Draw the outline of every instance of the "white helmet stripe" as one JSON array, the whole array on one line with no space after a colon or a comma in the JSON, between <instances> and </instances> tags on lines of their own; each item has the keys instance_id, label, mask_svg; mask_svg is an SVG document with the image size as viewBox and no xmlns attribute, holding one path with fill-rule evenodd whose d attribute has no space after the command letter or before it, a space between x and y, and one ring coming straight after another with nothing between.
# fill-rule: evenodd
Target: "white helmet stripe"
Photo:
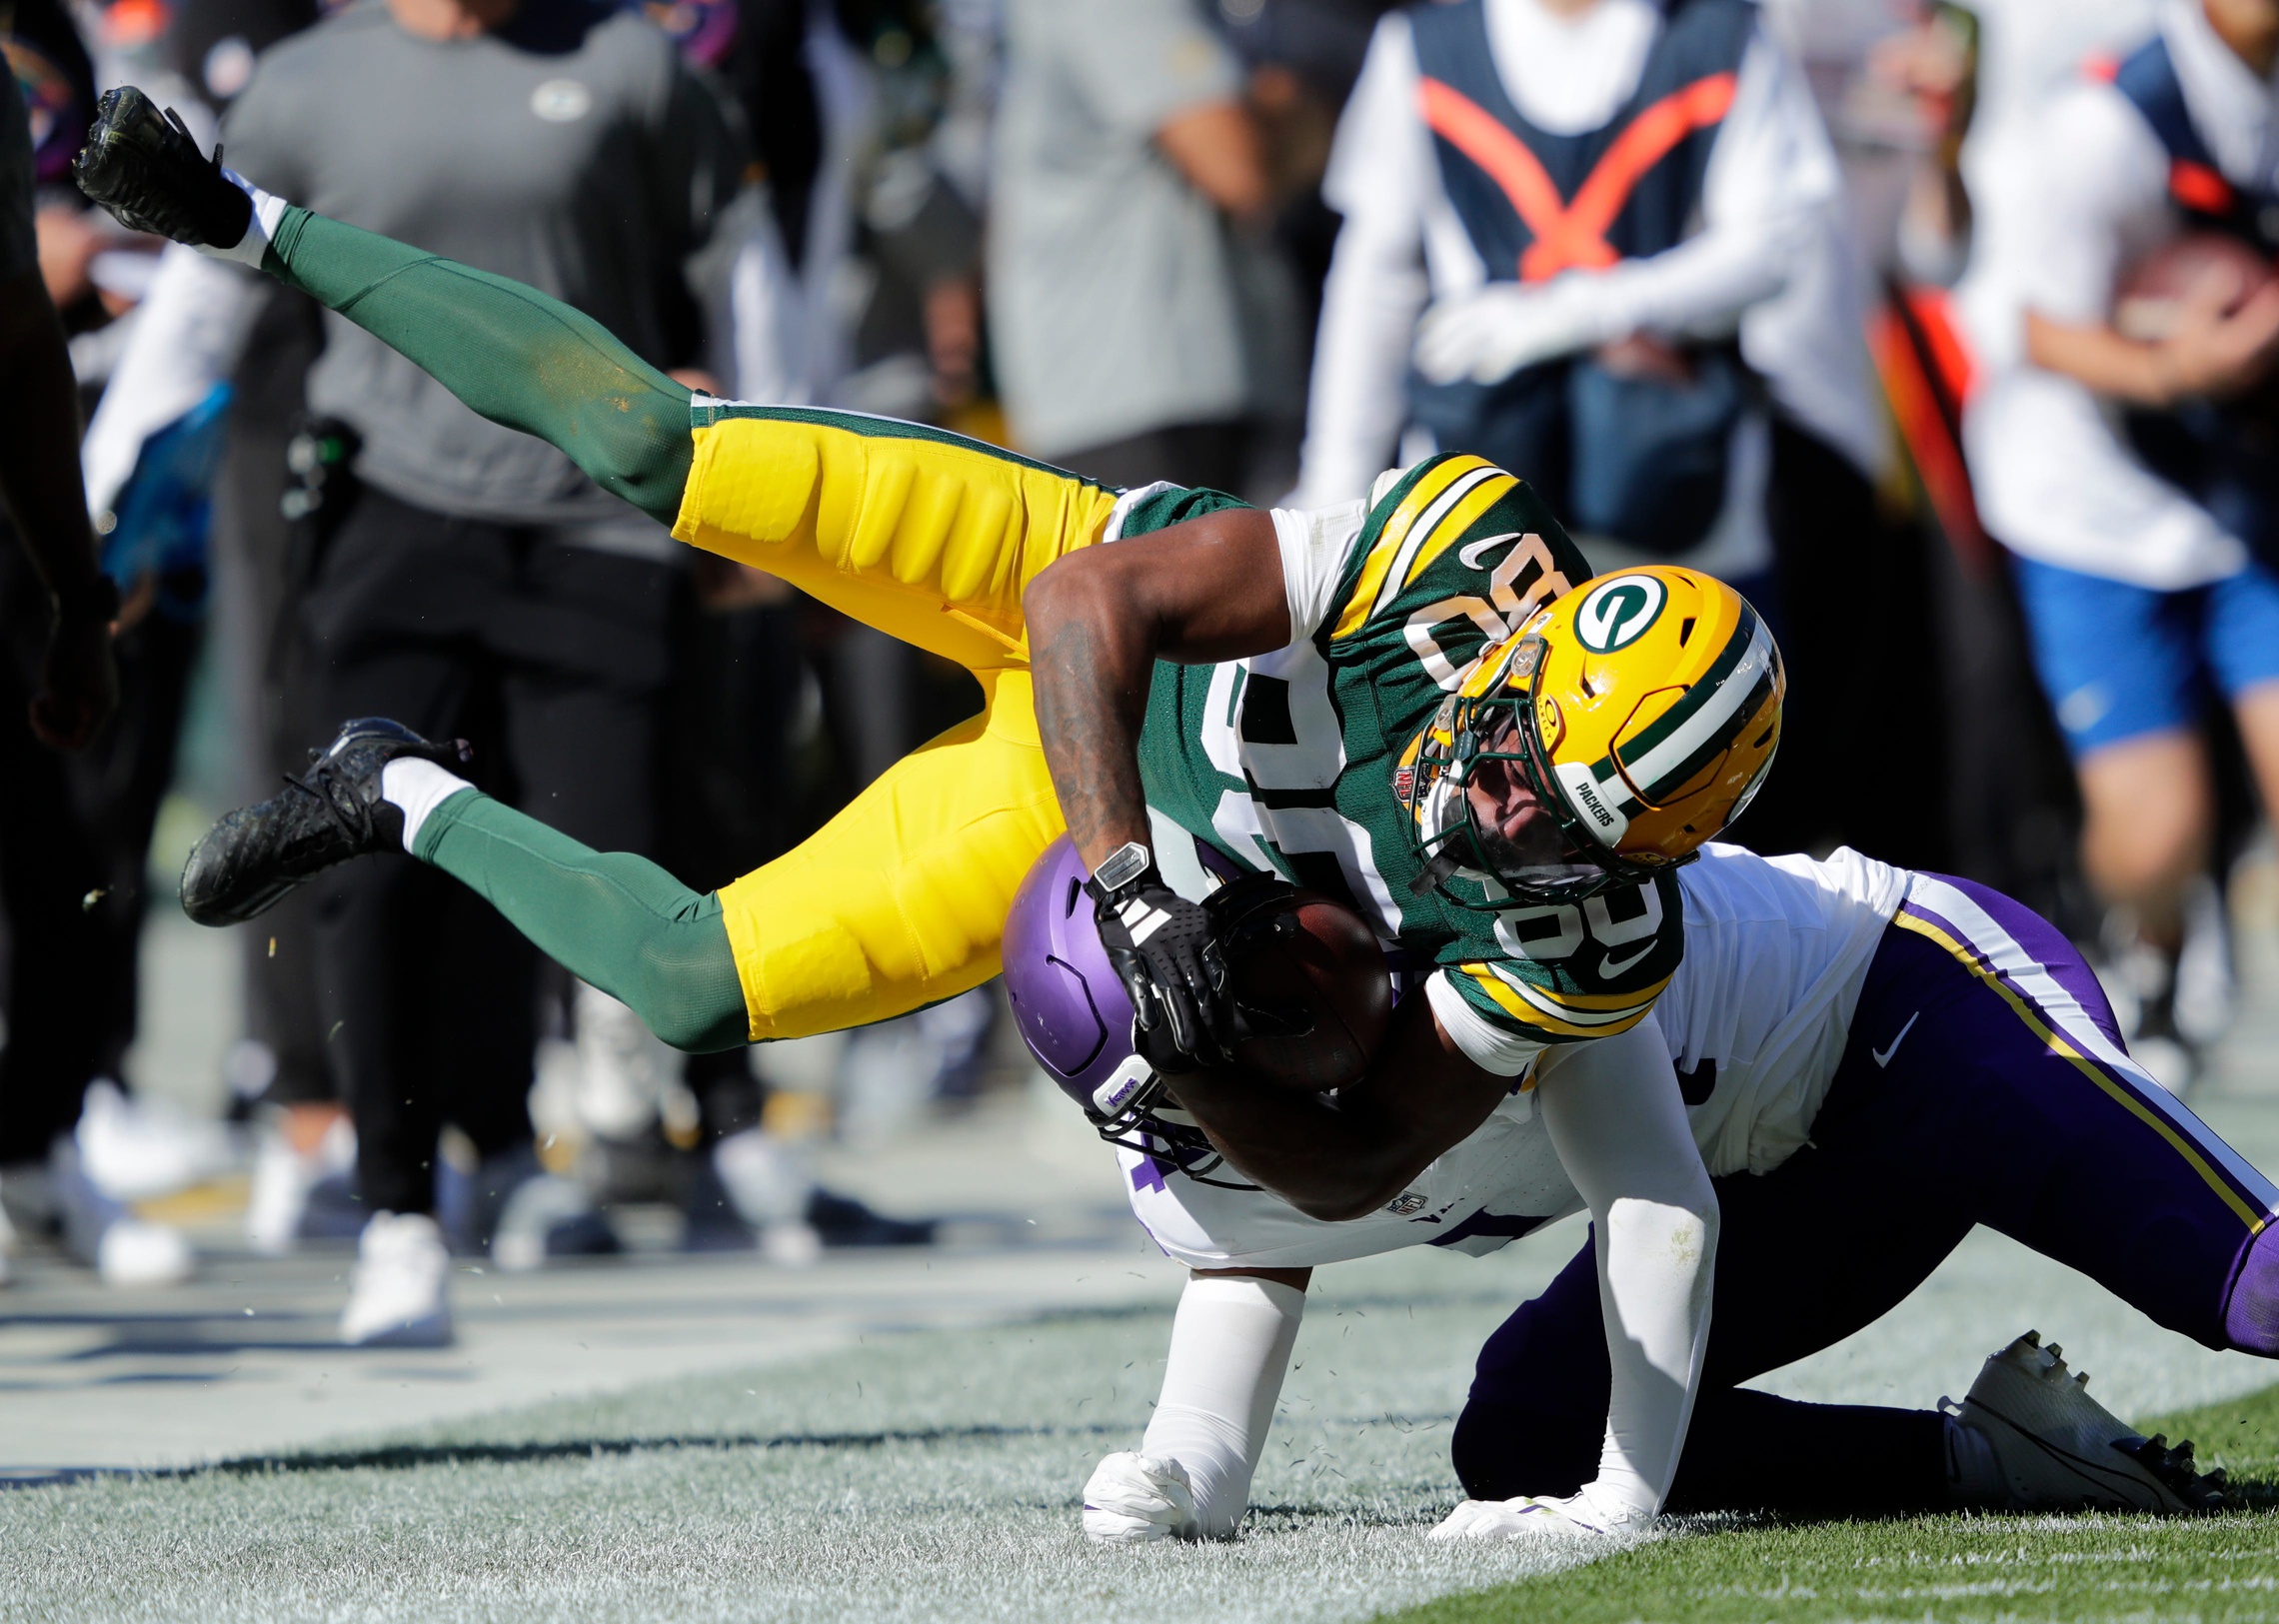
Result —
<instances>
[{"instance_id":1,"label":"white helmet stripe","mask_svg":"<svg viewBox=\"0 0 2279 1624\"><path fill-rule=\"evenodd\" d=\"M1771 678L1777 657L1770 632L1758 618L1748 650L1717 687L1701 699L1692 715L1641 757L1623 763L1627 777L1648 802L1680 786L1696 756L1713 745L1745 713L1750 701Z\"/></svg>"}]
</instances>

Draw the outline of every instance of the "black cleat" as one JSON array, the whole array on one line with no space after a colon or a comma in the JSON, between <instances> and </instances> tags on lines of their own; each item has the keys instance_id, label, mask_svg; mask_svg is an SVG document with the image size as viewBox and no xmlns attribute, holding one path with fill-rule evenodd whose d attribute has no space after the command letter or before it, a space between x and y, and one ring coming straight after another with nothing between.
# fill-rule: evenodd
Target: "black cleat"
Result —
<instances>
[{"instance_id":1,"label":"black cleat","mask_svg":"<svg viewBox=\"0 0 2279 1624\"><path fill-rule=\"evenodd\" d=\"M160 111L143 91L129 86L107 91L98 102L96 118L71 167L80 190L128 227L192 246L228 249L240 245L252 223L252 199L222 172L220 147L208 161L177 113Z\"/></svg>"},{"instance_id":2,"label":"black cleat","mask_svg":"<svg viewBox=\"0 0 2279 1624\"><path fill-rule=\"evenodd\" d=\"M185 912L197 923L217 926L243 922L267 910L296 886L337 863L362 854L402 848L402 812L382 798L382 769L391 761L413 757L456 770L472 758L465 741L436 746L391 720L365 719L346 723L330 747L313 755L308 774L286 779L287 788L271 800L227 813L192 848L181 879L180 894Z\"/></svg>"}]
</instances>

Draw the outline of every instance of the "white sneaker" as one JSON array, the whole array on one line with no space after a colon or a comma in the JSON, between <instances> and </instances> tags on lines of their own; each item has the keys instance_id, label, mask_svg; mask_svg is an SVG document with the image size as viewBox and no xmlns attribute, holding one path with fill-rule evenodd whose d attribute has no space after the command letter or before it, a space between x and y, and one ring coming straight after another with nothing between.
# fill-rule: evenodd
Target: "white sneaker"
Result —
<instances>
[{"instance_id":1,"label":"white sneaker","mask_svg":"<svg viewBox=\"0 0 2279 1624\"><path fill-rule=\"evenodd\" d=\"M2199 876L2186 894L2183 909L2184 932L2175 967L2172 1000L2173 1019L2178 1034L2189 1045L2206 1049L2219 1041L2231 1025L2236 1010L2237 988L2231 953L2228 920L2220 888L2210 876Z\"/></svg>"},{"instance_id":2,"label":"white sneaker","mask_svg":"<svg viewBox=\"0 0 2279 1624\"><path fill-rule=\"evenodd\" d=\"M1942 1397L1939 1409L1990 1443L2014 1509L2079 1509L2088 1507L2177 1513L2216 1509L2225 1497L2224 1472L2196 1473L2190 1441L2169 1449L2163 1436L2148 1440L2085 1394L2087 1374L2069 1372L2056 1345L2041 1346L2037 1332L2030 1330L1987 1359L1962 1403Z\"/></svg>"},{"instance_id":3,"label":"white sneaker","mask_svg":"<svg viewBox=\"0 0 2279 1624\"><path fill-rule=\"evenodd\" d=\"M273 1256L288 1254L298 1241L313 1189L327 1177L346 1175L354 1166L356 1150L355 1130L346 1113L337 1117L311 1153L296 1151L278 1126L271 1124L261 1134L254 1157L246 1221L248 1242L256 1252Z\"/></svg>"},{"instance_id":4,"label":"white sneaker","mask_svg":"<svg viewBox=\"0 0 2279 1624\"><path fill-rule=\"evenodd\" d=\"M550 1254L550 1240L558 1226L581 1222L601 1223L592 1196L577 1181L543 1171L516 1184L501 1206L490 1243L490 1257L504 1269L523 1272L544 1266Z\"/></svg>"},{"instance_id":5,"label":"white sneaker","mask_svg":"<svg viewBox=\"0 0 2279 1624\"><path fill-rule=\"evenodd\" d=\"M824 1247L822 1235L814 1226L801 1219L770 1224L759 1232L759 1248L763 1257L776 1266L795 1269L811 1267L820 1260Z\"/></svg>"},{"instance_id":6,"label":"white sneaker","mask_svg":"<svg viewBox=\"0 0 2279 1624\"><path fill-rule=\"evenodd\" d=\"M823 1247L822 1237L805 1216L816 1185L804 1154L786 1141L755 1126L720 1139L712 1149L713 1167L739 1216L758 1231L761 1253L771 1262L784 1267L807 1267L819 1260Z\"/></svg>"},{"instance_id":7,"label":"white sneaker","mask_svg":"<svg viewBox=\"0 0 2279 1624\"><path fill-rule=\"evenodd\" d=\"M95 1268L104 1285L132 1287L174 1284L188 1279L195 1270L195 1255L186 1238L173 1227L139 1218L87 1176L76 1135L65 1134L54 1140L49 1161L51 1198L55 1201L66 1250L79 1261Z\"/></svg>"},{"instance_id":8,"label":"white sneaker","mask_svg":"<svg viewBox=\"0 0 2279 1624\"><path fill-rule=\"evenodd\" d=\"M104 1229L97 1244L95 1260L98 1275L106 1285L117 1287L171 1285L188 1279L195 1270L194 1252L180 1231L170 1226L127 1216L113 1221Z\"/></svg>"},{"instance_id":9,"label":"white sneaker","mask_svg":"<svg viewBox=\"0 0 2279 1624\"><path fill-rule=\"evenodd\" d=\"M362 1231L349 1302L341 1321L341 1340L348 1345L444 1346L454 1339L447 1289L451 1258L438 1224L426 1214L375 1212Z\"/></svg>"},{"instance_id":10,"label":"white sneaker","mask_svg":"<svg viewBox=\"0 0 2279 1624\"><path fill-rule=\"evenodd\" d=\"M815 1185L806 1157L798 1147L756 1126L721 1138L713 1147L712 1158L715 1171L740 1217L757 1229L804 1219Z\"/></svg>"},{"instance_id":11,"label":"white sneaker","mask_svg":"<svg viewBox=\"0 0 2279 1624\"><path fill-rule=\"evenodd\" d=\"M2128 1053L2151 1079L2172 1095L2182 1099L2198 1080L2201 1068L2199 1059L2191 1046L2174 1037L2162 1035L2141 1035L2129 1040Z\"/></svg>"},{"instance_id":12,"label":"white sneaker","mask_svg":"<svg viewBox=\"0 0 2279 1624\"><path fill-rule=\"evenodd\" d=\"M110 1078L98 1078L87 1087L75 1134L84 1175L115 1201L132 1202L171 1194L228 1172L236 1162L228 1130L222 1123L192 1116L168 1100L132 1099Z\"/></svg>"},{"instance_id":13,"label":"white sneaker","mask_svg":"<svg viewBox=\"0 0 2279 1624\"><path fill-rule=\"evenodd\" d=\"M573 1002L578 1073L577 1109L584 1126L593 1134L620 1141L635 1139L657 1119L665 1093L681 1078L681 1055L655 1036L632 1008L613 996L584 982L577 982Z\"/></svg>"},{"instance_id":14,"label":"white sneaker","mask_svg":"<svg viewBox=\"0 0 2279 1624\"><path fill-rule=\"evenodd\" d=\"M1425 1536L1433 1542L1474 1541L1496 1542L1535 1539L1586 1539L1639 1531L1652 1523L1651 1515L1641 1517L1618 1508L1610 1512L1592 1502L1588 1487L1572 1497L1523 1496L1501 1501L1464 1500Z\"/></svg>"}]
</instances>

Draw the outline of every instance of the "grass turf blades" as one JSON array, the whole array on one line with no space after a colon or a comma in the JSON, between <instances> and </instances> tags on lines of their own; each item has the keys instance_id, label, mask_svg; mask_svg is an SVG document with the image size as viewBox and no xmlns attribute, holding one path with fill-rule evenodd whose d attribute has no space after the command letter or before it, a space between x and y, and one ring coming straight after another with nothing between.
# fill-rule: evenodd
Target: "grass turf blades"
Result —
<instances>
[{"instance_id":1,"label":"grass turf blades","mask_svg":"<svg viewBox=\"0 0 2279 1624\"><path fill-rule=\"evenodd\" d=\"M1079 1534L1079 1490L1102 1452L1136 1445L1159 1381L1169 1316L1158 1309L1070 1315L993 1329L889 1336L826 1358L540 1405L296 1455L171 1476L113 1477L0 1493L0 1620L198 1619L203 1624L253 1620L898 1620L1118 1621L1362 1619L1385 1607L1545 1571L1573 1556L1493 1547L1451 1554L1420 1535L1453 1501L1445 1444L1473 1349L1506 1309L1510 1289L1481 1269L1478 1289L1416 1304L1368 1291L1315 1301L1244 1539L1207 1546L1127 1551L1093 1548Z\"/></svg>"},{"instance_id":2,"label":"grass turf blades","mask_svg":"<svg viewBox=\"0 0 2279 1624\"><path fill-rule=\"evenodd\" d=\"M1454 1594L1492 1593L1459 1618L2202 1618L2279 1616L2279 1593L2251 1587L2279 1569L2279 1517L2171 1524L2129 1518L1953 1519L1834 1529L1725 1528L1657 1543L1561 1574L1592 1552L1503 1545L1450 1550L1420 1536L1455 1500L1446 1443L1478 1343L1517 1299L1539 1288L1575 1243L1572 1231L1480 1261L1419 1252L1335 1267L1316 1286L1242 1539L1211 1546L1100 1551L1077 1534L1079 1489L1101 1452L1135 1446L1159 1382L1169 1314L1161 1309L1080 1313L989 1329L878 1335L829 1357L548 1402L216 1469L0 1491L0 1620L772 1620L1210 1621L1345 1624ZM2265 1366L2221 1360L2100 1308L2099 1294L1992 1247L1811 1377L1834 1393L1920 1403L1969 1379L1976 1356L2028 1322L2063 1326L2125 1413L2143 1413L2145 1392L2236 1393L2264 1380ZM2251 1480L2279 1479L2279 1421L2268 1398L2161 1420Z\"/></svg>"},{"instance_id":3,"label":"grass turf blades","mask_svg":"<svg viewBox=\"0 0 2279 1624\"><path fill-rule=\"evenodd\" d=\"M2227 1465L2242 1493L2242 1510L2207 1518L2163 1519L2146 1516L1961 1516L1831 1525L1705 1527L1562 1573L1382 1615L1381 1624L1587 1624L1670 1620L1690 1624L1925 1619L1996 1624L2267 1620L2279 1615L2279 1386L2241 1399L2141 1421L2143 1430L2196 1439L2203 1462Z\"/></svg>"}]
</instances>

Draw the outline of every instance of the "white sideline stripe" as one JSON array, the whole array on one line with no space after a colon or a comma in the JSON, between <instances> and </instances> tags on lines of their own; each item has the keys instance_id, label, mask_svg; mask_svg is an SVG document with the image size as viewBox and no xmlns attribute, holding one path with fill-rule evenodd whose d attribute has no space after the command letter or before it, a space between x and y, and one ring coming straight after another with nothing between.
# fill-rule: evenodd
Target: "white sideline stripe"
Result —
<instances>
[{"instance_id":1,"label":"white sideline stripe","mask_svg":"<svg viewBox=\"0 0 2279 1624\"><path fill-rule=\"evenodd\" d=\"M2124 1076L2140 1103L2169 1122L2211 1161L2219 1164L2267 1211L2279 1210L2279 1189L2104 1034L2071 995L2044 966L1962 890L1918 872L1909 887L1909 900L1920 897L1926 906L1964 930L1966 943L1980 950L2080 1052Z\"/></svg>"}]
</instances>

